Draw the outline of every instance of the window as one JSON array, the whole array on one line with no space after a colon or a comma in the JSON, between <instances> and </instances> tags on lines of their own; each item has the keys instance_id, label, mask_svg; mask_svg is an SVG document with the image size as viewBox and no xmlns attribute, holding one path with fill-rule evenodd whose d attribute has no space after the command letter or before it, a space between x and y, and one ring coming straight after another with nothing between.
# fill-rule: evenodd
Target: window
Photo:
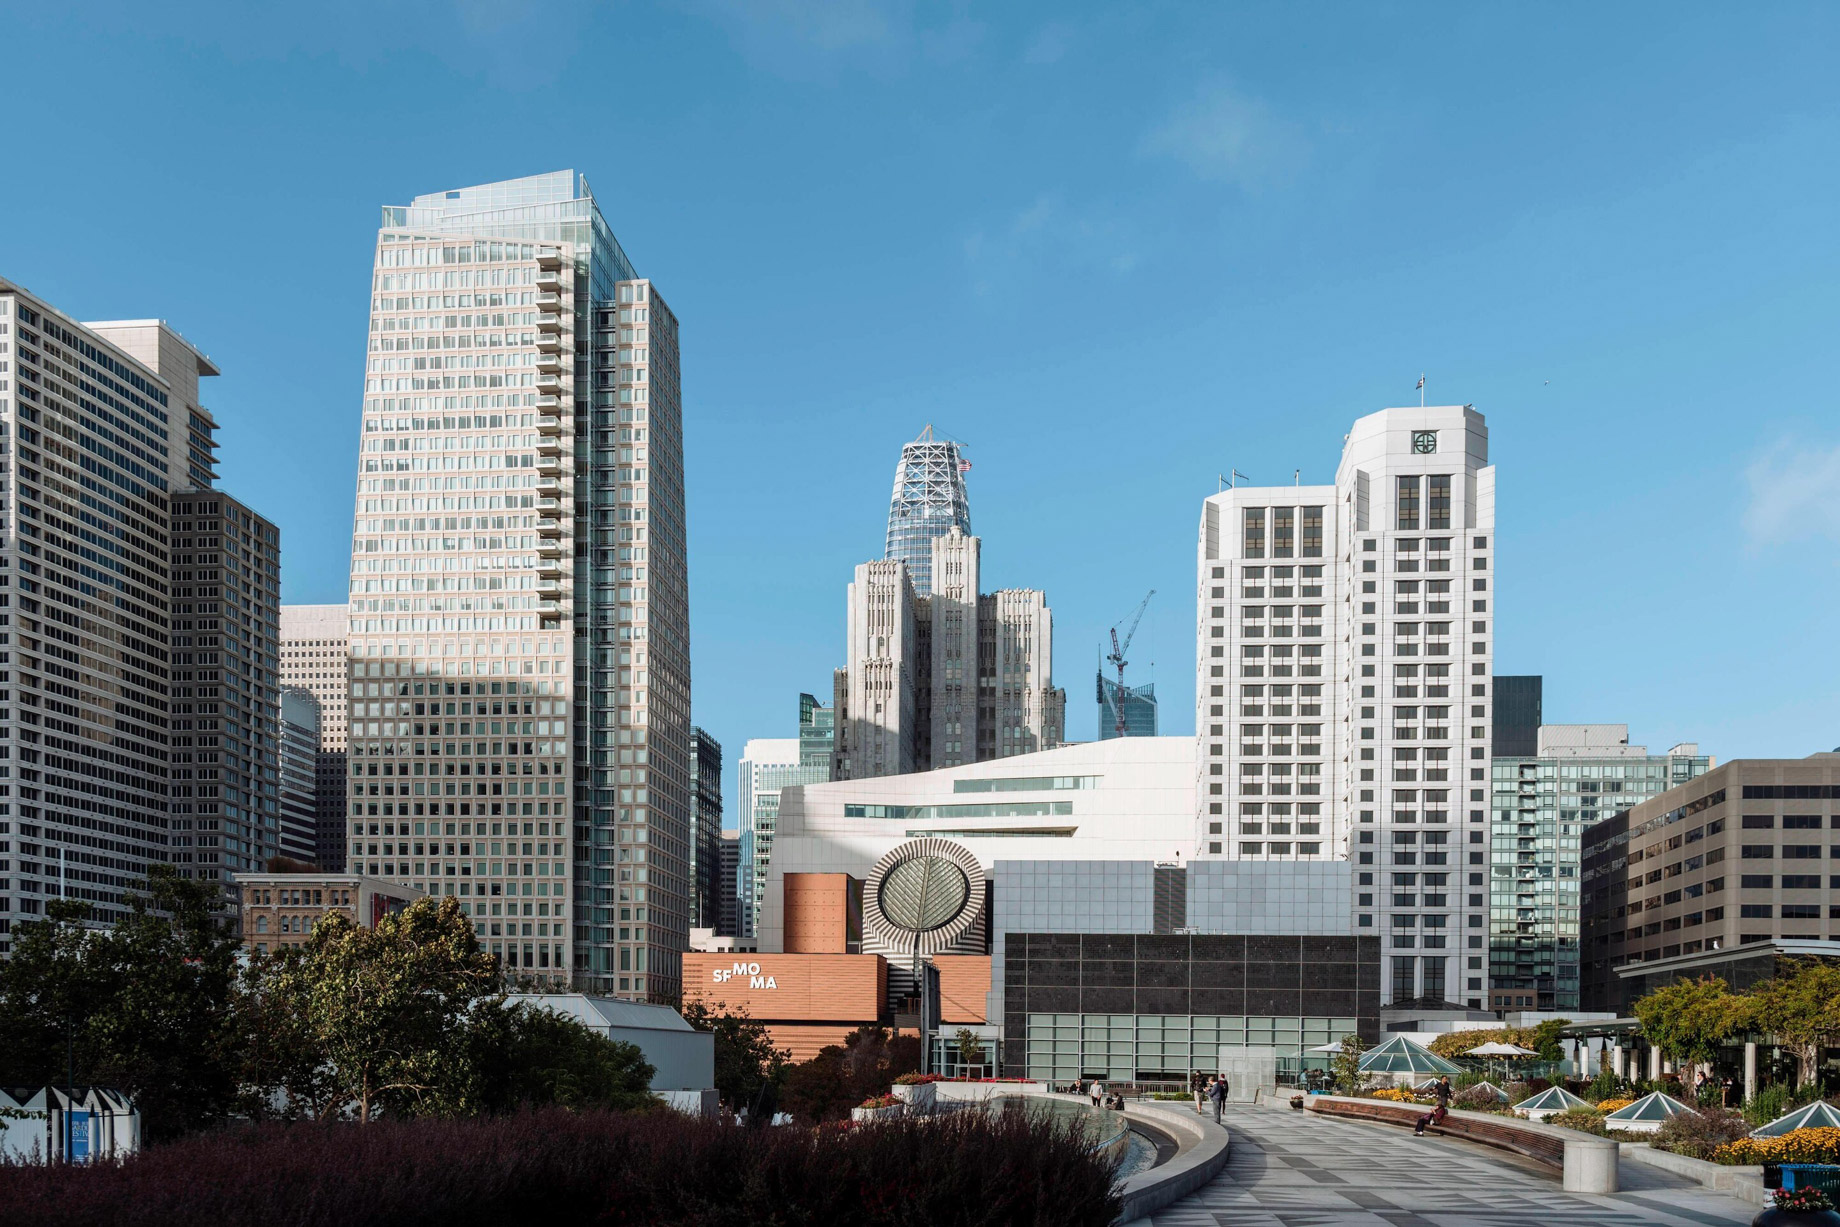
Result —
<instances>
[{"instance_id":1,"label":"window","mask_svg":"<svg viewBox=\"0 0 1840 1227\"><path fill-rule=\"evenodd\" d=\"M1785 859L1820 859L1822 854L1820 845L1785 845L1782 849L1782 854Z\"/></svg>"},{"instance_id":2,"label":"window","mask_svg":"<svg viewBox=\"0 0 1840 1227\"><path fill-rule=\"evenodd\" d=\"M1746 919L1764 919L1771 918L1773 914L1772 905L1764 904L1741 904L1740 909L1740 917Z\"/></svg>"},{"instance_id":3,"label":"window","mask_svg":"<svg viewBox=\"0 0 1840 1227\"><path fill-rule=\"evenodd\" d=\"M1770 859L1774 857L1774 848L1769 845L1753 845L1747 844L1742 846L1742 859Z\"/></svg>"},{"instance_id":4,"label":"window","mask_svg":"<svg viewBox=\"0 0 1840 1227\"><path fill-rule=\"evenodd\" d=\"M1820 915L1820 906L1813 904L1783 904L1781 910L1781 917L1786 920L1791 919L1818 919Z\"/></svg>"},{"instance_id":5,"label":"window","mask_svg":"<svg viewBox=\"0 0 1840 1227\"><path fill-rule=\"evenodd\" d=\"M1396 527L1401 530L1415 530L1419 528L1420 477L1415 476L1401 476L1397 479L1397 514Z\"/></svg>"},{"instance_id":6,"label":"window","mask_svg":"<svg viewBox=\"0 0 1840 1227\"><path fill-rule=\"evenodd\" d=\"M1427 528L1433 530L1450 528L1451 496L1451 479L1449 475L1432 475L1428 478L1427 507Z\"/></svg>"},{"instance_id":7,"label":"window","mask_svg":"<svg viewBox=\"0 0 1840 1227\"><path fill-rule=\"evenodd\" d=\"M1272 558L1288 558L1293 557L1294 546L1295 510L1289 507L1272 508Z\"/></svg>"},{"instance_id":8,"label":"window","mask_svg":"<svg viewBox=\"0 0 1840 1227\"><path fill-rule=\"evenodd\" d=\"M1763 875L1747 874L1741 876L1741 887L1745 889L1770 889L1773 885L1774 879L1773 875Z\"/></svg>"},{"instance_id":9,"label":"window","mask_svg":"<svg viewBox=\"0 0 1840 1227\"><path fill-rule=\"evenodd\" d=\"M1773 815L1743 815L1742 820L1742 829L1772 829L1776 823Z\"/></svg>"},{"instance_id":10,"label":"window","mask_svg":"<svg viewBox=\"0 0 1840 1227\"><path fill-rule=\"evenodd\" d=\"M1307 506L1302 509L1302 557L1323 557L1323 541L1322 536L1324 507L1319 506Z\"/></svg>"},{"instance_id":11,"label":"window","mask_svg":"<svg viewBox=\"0 0 1840 1227\"><path fill-rule=\"evenodd\" d=\"M1264 558L1264 538L1265 508L1246 508L1244 512L1244 538L1243 555L1248 558Z\"/></svg>"},{"instance_id":12,"label":"window","mask_svg":"<svg viewBox=\"0 0 1840 1227\"><path fill-rule=\"evenodd\" d=\"M1820 829L1822 825L1822 819L1820 815L1784 815L1782 825L1784 829Z\"/></svg>"}]
</instances>

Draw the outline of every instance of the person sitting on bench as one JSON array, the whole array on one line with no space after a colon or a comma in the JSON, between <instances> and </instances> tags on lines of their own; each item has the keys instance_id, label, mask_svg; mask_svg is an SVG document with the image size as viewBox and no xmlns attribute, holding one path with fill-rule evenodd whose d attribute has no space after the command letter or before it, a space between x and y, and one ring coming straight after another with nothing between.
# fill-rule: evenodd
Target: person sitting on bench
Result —
<instances>
[{"instance_id":1,"label":"person sitting on bench","mask_svg":"<svg viewBox=\"0 0 1840 1227\"><path fill-rule=\"evenodd\" d=\"M1448 1110L1443 1104L1439 1104L1433 1111L1417 1118L1414 1136L1424 1136L1427 1128L1434 1125L1441 1125L1448 1114Z\"/></svg>"}]
</instances>

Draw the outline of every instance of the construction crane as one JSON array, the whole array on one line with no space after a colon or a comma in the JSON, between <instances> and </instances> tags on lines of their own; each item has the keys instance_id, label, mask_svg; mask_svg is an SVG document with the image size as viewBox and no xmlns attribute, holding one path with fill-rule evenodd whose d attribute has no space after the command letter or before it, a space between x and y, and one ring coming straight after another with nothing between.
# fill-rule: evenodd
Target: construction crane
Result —
<instances>
[{"instance_id":1,"label":"construction crane","mask_svg":"<svg viewBox=\"0 0 1840 1227\"><path fill-rule=\"evenodd\" d=\"M1121 644L1117 625L1110 628L1112 652L1104 659L1115 668L1117 674L1113 705L1116 712L1115 735L1122 739L1126 734L1124 673L1127 663L1125 655L1150 601L1156 593L1152 588L1133 611Z\"/></svg>"}]
</instances>

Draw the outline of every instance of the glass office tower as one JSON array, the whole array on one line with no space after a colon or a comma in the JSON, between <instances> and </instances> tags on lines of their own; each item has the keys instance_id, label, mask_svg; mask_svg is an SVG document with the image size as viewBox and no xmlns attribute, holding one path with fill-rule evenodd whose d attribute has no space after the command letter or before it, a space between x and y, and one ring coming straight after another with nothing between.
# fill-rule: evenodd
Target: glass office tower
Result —
<instances>
[{"instance_id":1,"label":"glass office tower","mask_svg":"<svg viewBox=\"0 0 1840 1227\"><path fill-rule=\"evenodd\" d=\"M967 497L963 473L970 468L956 441L934 437L931 425L915 440L904 445L894 482L886 536L885 559L905 563L917 597L924 598L932 594L933 541L955 526L971 536Z\"/></svg>"},{"instance_id":2,"label":"glass office tower","mask_svg":"<svg viewBox=\"0 0 1840 1227\"><path fill-rule=\"evenodd\" d=\"M1710 770L1711 762L1693 742L1676 745L1665 754L1650 755L1644 746L1629 746L1627 725L1539 725L1533 753L1493 758L1490 953L1490 1009L1576 1010L1580 1008L1580 844L1585 829Z\"/></svg>"},{"instance_id":3,"label":"glass office tower","mask_svg":"<svg viewBox=\"0 0 1840 1227\"><path fill-rule=\"evenodd\" d=\"M582 178L563 171L432 194L384 210L376 254L351 578L351 867L458 898L488 950L521 973L573 981L585 990L661 1001L676 998L689 921L691 844L688 606L677 322L650 282L636 275Z\"/></svg>"}]
</instances>

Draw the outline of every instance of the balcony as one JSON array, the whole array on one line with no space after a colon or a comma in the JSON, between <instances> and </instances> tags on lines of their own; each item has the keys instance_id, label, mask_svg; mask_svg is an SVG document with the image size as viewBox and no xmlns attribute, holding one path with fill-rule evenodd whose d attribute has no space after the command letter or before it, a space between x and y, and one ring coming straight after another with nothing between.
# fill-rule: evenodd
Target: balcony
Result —
<instances>
[{"instance_id":1,"label":"balcony","mask_svg":"<svg viewBox=\"0 0 1840 1227\"><path fill-rule=\"evenodd\" d=\"M546 475L539 473L536 488L540 497L549 498L559 498L562 492L561 483L559 477L552 475Z\"/></svg>"},{"instance_id":2,"label":"balcony","mask_svg":"<svg viewBox=\"0 0 1840 1227\"><path fill-rule=\"evenodd\" d=\"M550 270L562 268L564 257L560 248L539 247L535 257L540 269Z\"/></svg>"},{"instance_id":3,"label":"balcony","mask_svg":"<svg viewBox=\"0 0 1840 1227\"><path fill-rule=\"evenodd\" d=\"M552 436L559 436L566 432L566 424L562 418L553 414L542 414L537 417L536 424L539 433Z\"/></svg>"},{"instance_id":4,"label":"balcony","mask_svg":"<svg viewBox=\"0 0 1840 1227\"><path fill-rule=\"evenodd\" d=\"M553 516L560 514L562 507L561 500L553 498L546 498L537 500L537 510L544 515Z\"/></svg>"},{"instance_id":5,"label":"balcony","mask_svg":"<svg viewBox=\"0 0 1840 1227\"><path fill-rule=\"evenodd\" d=\"M560 478L563 474L562 457L552 454L538 456L536 464L537 473L540 481L545 478Z\"/></svg>"},{"instance_id":6,"label":"balcony","mask_svg":"<svg viewBox=\"0 0 1840 1227\"><path fill-rule=\"evenodd\" d=\"M561 332L551 331L539 331L536 336L536 346L540 351L551 352L558 351L563 348L563 338Z\"/></svg>"},{"instance_id":7,"label":"balcony","mask_svg":"<svg viewBox=\"0 0 1840 1227\"><path fill-rule=\"evenodd\" d=\"M558 548L540 557L537 569L540 577L544 579L560 579L564 573L566 565Z\"/></svg>"},{"instance_id":8,"label":"balcony","mask_svg":"<svg viewBox=\"0 0 1840 1227\"><path fill-rule=\"evenodd\" d=\"M560 614L561 606L559 602L551 600L540 600L537 605L538 613L553 616Z\"/></svg>"},{"instance_id":9,"label":"balcony","mask_svg":"<svg viewBox=\"0 0 1840 1227\"><path fill-rule=\"evenodd\" d=\"M559 540L545 538L540 540L536 548L540 557L545 559L560 558L563 553L563 546Z\"/></svg>"},{"instance_id":10,"label":"balcony","mask_svg":"<svg viewBox=\"0 0 1840 1227\"><path fill-rule=\"evenodd\" d=\"M557 435L545 434L540 433L537 442L537 449L540 456L551 456L559 454L567 447L566 441Z\"/></svg>"},{"instance_id":11,"label":"balcony","mask_svg":"<svg viewBox=\"0 0 1840 1227\"><path fill-rule=\"evenodd\" d=\"M535 284L542 290L560 292L565 288L565 284L563 275L558 267L557 269L546 269L538 272Z\"/></svg>"},{"instance_id":12,"label":"balcony","mask_svg":"<svg viewBox=\"0 0 1840 1227\"><path fill-rule=\"evenodd\" d=\"M559 405L559 397L556 395L539 395L536 400L536 404L539 409L555 410Z\"/></svg>"},{"instance_id":13,"label":"balcony","mask_svg":"<svg viewBox=\"0 0 1840 1227\"><path fill-rule=\"evenodd\" d=\"M539 353L534 364L539 372L558 373L562 370L563 359L559 353Z\"/></svg>"},{"instance_id":14,"label":"balcony","mask_svg":"<svg viewBox=\"0 0 1840 1227\"><path fill-rule=\"evenodd\" d=\"M536 305L540 308L559 312L562 305L562 300L559 294L552 292L539 292L536 297Z\"/></svg>"},{"instance_id":15,"label":"balcony","mask_svg":"<svg viewBox=\"0 0 1840 1227\"><path fill-rule=\"evenodd\" d=\"M544 516L537 519L536 528L538 536L548 538L560 538L566 534L561 520L553 517Z\"/></svg>"},{"instance_id":16,"label":"balcony","mask_svg":"<svg viewBox=\"0 0 1840 1227\"><path fill-rule=\"evenodd\" d=\"M561 389L561 380L557 374L538 374L536 382L536 387L552 393L559 393Z\"/></svg>"},{"instance_id":17,"label":"balcony","mask_svg":"<svg viewBox=\"0 0 1840 1227\"><path fill-rule=\"evenodd\" d=\"M542 579L539 584L537 591L540 600L560 600L564 592L564 586L556 579Z\"/></svg>"}]
</instances>

